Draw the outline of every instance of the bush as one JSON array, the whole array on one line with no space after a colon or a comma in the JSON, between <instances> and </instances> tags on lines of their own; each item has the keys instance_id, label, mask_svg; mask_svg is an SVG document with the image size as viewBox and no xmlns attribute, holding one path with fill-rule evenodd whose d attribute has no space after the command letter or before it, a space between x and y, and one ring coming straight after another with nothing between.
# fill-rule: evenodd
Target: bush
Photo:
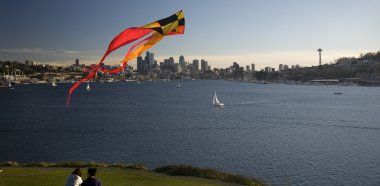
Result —
<instances>
[{"instance_id":1,"label":"bush","mask_svg":"<svg viewBox=\"0 0 380 186\"><path fill-rule=\"evenodd\" d=\"M16 162L9 161L7 162L0 162L0 166L18 166L20 165Z\"/></svg>"},{"instance_id":2,"label":"bush","mask_svg":"<svg viewBox=\"0 0 380 186\"><path fill-rule=\"evenodd\" d=\"M46 162L34 162L30 163L23 164L20 166L29 167L49 167L55 164L47 162Z\"/></svg>"},{"instance_id":3,"label":"bush","mask_svg":"<svg viewBox=\"0 0 380 186\"><path fill-rule=\"evenodd\" d=\"M178 176L189 176L198 177L223 181L232 183L236 183L244 185L264 185L263 183L255 179L239 175L231 174L211 169L205 168L199 168L188 165L168 165L170 166L165 166L156 168L154 171L160 173L165 173L169 175Z\"/></svg>"}]
</instances>

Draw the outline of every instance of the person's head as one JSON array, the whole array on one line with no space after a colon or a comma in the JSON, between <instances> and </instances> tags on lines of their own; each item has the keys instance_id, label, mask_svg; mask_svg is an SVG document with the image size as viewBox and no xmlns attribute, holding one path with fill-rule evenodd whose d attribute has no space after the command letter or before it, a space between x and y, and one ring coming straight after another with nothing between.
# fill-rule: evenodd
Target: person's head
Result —
<instances>
[{"instance_id":1,"label":"person's head","mask_svg":"<svg viewBox=\"0 0 380 186\"><path fill-rule=\"evenodd\" d=\"M89 168L87 174L88 172L88 176L91 177L96 176L97 170L96 168Z\"/></svg>"},{"instance_id":2,"label":"person's head","mask_svg":"<svg viewBox=\"0 0 380 186\"><path fill-rule=\"evenodd\" d=\"M80 168L75 168L77 169L73 169L75 170L71 173L76 175L78 176L81 176L81 172Z\"/></svg>"}]
</instances>

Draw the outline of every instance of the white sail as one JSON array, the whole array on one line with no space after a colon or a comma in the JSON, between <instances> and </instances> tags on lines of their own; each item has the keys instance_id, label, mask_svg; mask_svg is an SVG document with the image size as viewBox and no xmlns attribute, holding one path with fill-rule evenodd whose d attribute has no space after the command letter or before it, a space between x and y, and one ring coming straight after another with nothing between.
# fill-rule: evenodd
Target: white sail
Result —
<instances>
[{"instance_id":1,"label":"white sail","mask_svg":"<svg viewBox=\"0 0 380 186\"><path fill-rule=\"evenodd\" d=\"M53 87L57 86L55 83L55 81L52 81L52 85Z\"/></svg>"},{"instance_id":2,"label":"white sail","mask_svg":"<svg viewBox=\"0 0 380 186\"><path fill-rule=\"evenodd\" d=\"M178 81L177 88L182 88L180 83Z\"/></svg>"},{"instance_id":3,"label":"white sail","mask_svg":"<svg viewBox=\"0 0 380 186\"><path fill-rule=\"evenodd\" d=\"M8 87L12 87L11 82L9 82Z\"/></svg>"},{"instance_id":4,"label":"white sail","mask_svg":"<svg viewBox=\"0 0 380 186\"><path fill-rule=\"evenodd\" d=\"M216 92L215 93L213 99L213 105L216 106L222 106L225 104L223 102L219 101L217 97Z\"/></svg>"},{"instance_id":5,"label":"white sail","mask_svg":"<svg viewBox=\"0 0 380 186\"><path fill-rule=\"evenodd\" d=\"M87 86L86 90L89 91L91 90L90 85L88 83Z\"/></svg>"}]
</instances>

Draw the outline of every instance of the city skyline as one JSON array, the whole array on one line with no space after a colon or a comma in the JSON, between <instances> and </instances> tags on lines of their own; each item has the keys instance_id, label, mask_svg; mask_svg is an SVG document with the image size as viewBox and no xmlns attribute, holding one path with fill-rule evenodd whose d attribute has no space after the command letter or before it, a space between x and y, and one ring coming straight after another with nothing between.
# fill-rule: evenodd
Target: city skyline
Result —
<instances>
[{"instance_id":1,"label":"city skyline","mask_svg":"<svg viewBox=\"0 0 380 186\"><path fill-rule=\"evenodd\" d=\"M189 63L194 59L206 59L211 66L218 68L226 67L235 61L244 66L255 62L257 69L269 66L276 67L281 64L308 66L319 65L317 48L323 48L322 64L332 62L340 57L347 56L358 56L362 53L379 51L380 38L375 36L380 27L376 22L380 17L376 12L376 8L380 5L379 1L369 0L364 2L350 1L330 1L306 2L294 0L285 2L266 2L260 1L238 2L222 2L210 0L189 2L181 1L174 3L167 1L160 2L150 1L144 4L135 2L116 1L111 3L95 2L78 2L72 1L58 2L38 1L21 3L25 5L20 8L18 1L0 2L1 17L0 22L5 27L0 32L0 60L30 60L53 64L71 64L77 57L85 64L97 63L106 48L108 42L124 28L136 26L164 17L168 14L183 9L187 18L187 24L185 35L178 37L169 37L160 44L152 48L151 52L159 54L155 57L159 62L171 56L177 56L184 55ZM105 64L114 64L121 60L127 49L123 49L111 55ZM136 68L135 60L128 63Z\"/></svg>"}]
</instances>

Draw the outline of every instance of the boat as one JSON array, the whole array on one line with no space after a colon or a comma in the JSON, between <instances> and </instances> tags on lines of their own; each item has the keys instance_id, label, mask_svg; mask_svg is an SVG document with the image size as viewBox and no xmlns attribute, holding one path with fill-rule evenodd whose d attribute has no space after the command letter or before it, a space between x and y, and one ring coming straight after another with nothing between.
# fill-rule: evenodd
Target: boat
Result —
<instances>
[{"instance_id":1,"label":"boat","mask_svg":"<svg viewBox=\"0 0 380 186\"><path fill-rule=\"evenodd\" d=\"M334 95L342 95L344 93L340 92L334 92Z\"/></svg>"},{"instance_id":2,"label":"boat","mask_svg":"<svg viewBox=\"0 0 380 186\"><path fill-rule=\"evenodd\" d=\"M10 82L9 82L8 87L13 90L14 89L16 88L10 84L12 83Z\"/></svg>"},{"instance_id":3,"label":"boat","mask_svg":"<svg viewBox=\"0 0 380 186\"><path fill-rule=\"evenodd\" d=\"M179 83L178 81L177 88L182 88L181 83L180 85L180 81Z\"/></svg>"},{"instance_id":4,"label":"boat","mask_svg":"<svg viewBox=\"0 0 380 186\"><path fill-rule=\"evenodd\" d=\"M86 90L89 91L91 91L91 89L89 84L88 82Z\"/></svg>"},{"instance_id":5,"label":"boat","mask_svg":"<svg viewBox=\"0 0 380 186\"><path fill-rule=\"evenodd\" d=\"M213 105L216 107L224 106L224 103L218 100L216 93L215 91L213 99Z\"/></svg>"},{"instance_id":6,"label":"boat","mask_svg":"<svg viewBox=\"0 0 380 186\"><path fill-rule=\"evenodd\" d=\"M55 82L56 81L52 81L52 86L55 87L57 86Z\"/></svg>"}]
</instances>

